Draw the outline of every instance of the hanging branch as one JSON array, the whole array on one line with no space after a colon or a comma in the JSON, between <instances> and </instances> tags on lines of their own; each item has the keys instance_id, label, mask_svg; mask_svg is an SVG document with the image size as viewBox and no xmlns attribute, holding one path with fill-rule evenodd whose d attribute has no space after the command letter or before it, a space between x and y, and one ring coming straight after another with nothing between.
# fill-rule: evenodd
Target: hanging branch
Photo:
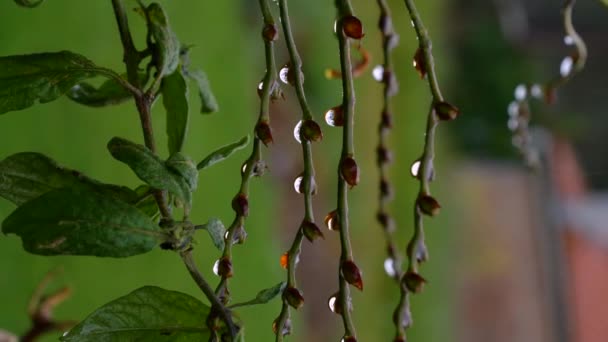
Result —
<instances>
[{"instance_id":1,"label":"hanging branch","mask_svg":"<svg viewBox=\"0 0 608 342\"><path fill-rule=\"evenodd\" d=\"M564 42L566 45L574 47L573 51L562 59L559 74L553 79L543 84L521 84L516 87L514 94L515 98L508 108L509 119L508 124L509 129L513 132L513 144L521 153L527 165L533 168L538 167L539 159L538 152L533 145L531 135L529 131L529 125L531 118L530 103L530 99L544 99L545 104L554 104L558 88L564 85L584 68L587 57L587 51L586 44L574 28L572 21L572 14L576 1L574 0L566 0L562 10L562 17L565 33Z\"/></svg>"},{"instance_id":2,"label":"hanging branch","mask_svg":"<svg viewBox=\"0 0 608 342\"><path fill-rule=\"evenodd\" d=\"M282 298L283 302L281 312L273 324L273 329L276 335L276 341L283 341L283 337L291 332L290 311L289 305L297 309L304 304L304 298L301 292L297 287L296 276L296 269L300 254L302 241L305 236L311 242L323 235L315 222L312 204L312 195L316 193L315 174L312 156L311 143L322 140L322 133L320 127L314 120L304 92L304 77L302 71L302 63L293 37L287 4L287 0L279 0L280 17L290 58L290 65L281 70L281 79L295 86L297 96L302 112L301 120L298 124L294 132L296 140L301 143L304 166L304 172L296 178L294 185L296 191L304 196L304 217L289 250L282 256L281 263L287 270L287 286L283 291Z\"/></svg>"},{"instance_id":3,"label":"hanging branch","mask_svg":"<svg viewBox=\"0 0 608 342\"><path fill-rule=\"evenodd\" d=\"M232 201L232 207L235 213L235 217L227 231L225 238L225 246L221 258L216 261L216 273L221 279L215 292L225 305L230 301L230 293L228 287L228 279L233 276L232 259L232 247L234 243L243 243L246 238L246 232L244 228L245 220L249 213L249 204L248 200L249 190L249 180L254 176L262 176L266 169L266 163L262 160L261 143L267 146L273 142L272 131L270 125L269 106L271 101L282 96L277 80L277 75L274 51L274 43L278 38L278 31L268 4L266 0L259 0L260 5L264 20L262 35L265 49L266 69L264 78L258 87L258 93L261 99L259 116L254 131L254 139L252 151L242 167L241 174L241 183L238 191ZM218 317L213 311L207 321L212 321Z\"/></svg>"},{"instance_id":4,"label":"hanging branch","mask_svg":"<svg viewBox=\"0 0 608 342\"><path fill-rule=\"evenodd\" d=\"M332 126L343 126L343 135L341 156L338 167L338 180L337 209L329 213L325 220L330 230L340 230L341 250L340 263L338 272L339 284L339 291L330 297L329 302L330 310L342 316L345 331L343 341L356 341L356 333L351 314L351 298L349 284L363 291L363 283L360 271L353 259L350 235L348 197L348 190L359 183L359 170L354 157L353 129L354 123L355 95L353 81L353 64L351 58L350 39L360 40L364 36L362 22L353 15L353 10L349 0L336 0L337 18L335 26L339 44L343 97L342 104L329 110L326 115L326 122Z\"/></svg>"},{"instance_id":5,"label":"hanging branch","mask_svg":"<svg viewBox=\"0 0 608 342\"><path fill-rule=\"evenodd\" d=\"M392 152L388 144L388 138L392 125L392 118L391 97L398 92L398 84L393 67L391 52L397 44L399 38L393 27L390 9L386 0L377 0L380 11L379 27L382 37L383 56L384 60L383 65L376 66L373 71L373 77L379 82L384 83L383 96L383 107L378 128L379 140L377 151L377 164L380 176L379 187L379 207L376 219L383 229L387 246L388 257L384 263L385 272L399 284L402 274L402 258L395 241L394 233L395 229L394 221L388 210L388 205L392 198L392 191L388 175L388 169L392 159ZM397 336L404 336L404 331L399 321L395 319L395 325Z\"/></svg>"},{"instance_id":6,"label":"hanging branch","mask_svg":"<svg viewBox=\"0 0 608 342\"><path fill-rule=\"evenodd\" d=\"M408 267L401 279L401 295L399 303L394 313L394 322L399 327L394 341L405 341L405 331L412 323L408 297L410 292L416 293L421 291L426 280L419 274L418 266L428 259L428 252L424 240L423 215L436 216L439 212L440 206L437 200L431 196L430 183L434 174L434 168L433 164L434 152L435 129L440 120L445 121L454 120L459 114L458 109L445 101L442 95L434 65L431 39L424 25L413 0L404 0L418 38L419 46L415 54L413 63L421 78L427 77L432 99L427 119L424 147L422 157L412 165L412 175L419 179L420 185L419 192L414 207L414 234L409 242L406 250L409 262Z\"/></svg>"}]
</instances>

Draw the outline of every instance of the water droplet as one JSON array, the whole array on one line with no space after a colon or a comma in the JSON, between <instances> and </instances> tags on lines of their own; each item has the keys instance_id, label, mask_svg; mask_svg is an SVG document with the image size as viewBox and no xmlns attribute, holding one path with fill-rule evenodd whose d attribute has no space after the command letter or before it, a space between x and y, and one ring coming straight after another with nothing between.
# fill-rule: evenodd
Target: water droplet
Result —
<instances>
[{"instance_id":1,"label":"water droplet","mask_svg":"<svg viewBox=\"0 0 608 342\"><path fill-rule=\"evenodd\" d=\"M334 20L333 32L336 33L337 33L337 29L338 21L337 19L335 22Z\"/></svg>"},{"instance_id":2,"label":"water droplet","mask_svg":"<svg viewBox=\"0 0 608 342\"><path fill-rule=\"evenodd\" d=\"M302 142L301 137L300 131L301 131L302 124L302 120L300 120L296 125L294 128L294 137L297 142L300 143Z\"/></svg>"},{"instance_id":3,"label":"water droplet","mask_svg":"<svg viewBox=\"0 0 608 342\"><path fill-rule=\"evenodd\" d=\"M519 104L515 101L514 101L510 103L508 107L508 114L510 117L514 117L518 116L519 112Z\"/></svg>"},{"instance_id":4,"label":"water droplet","mask_svg":"<svg viewBox=\"0 0 608 342\"><path fill-rule=\"evenodd\" d=\"M566 77L571 73L573 65L574 62L572 57L570 56L566 56L562 61L560 65L560 74L562 77Z\"/></svg>"},{"instance_id":5,"label":"water droplet","mask_svg":"<svg viewBox=\"0 0 608 342\"><path fill-rule=\"evenodd\" d=\"M330 310L335 313L336 313L336 308L337 296L333 295L335 296L330 297L328 301L328 305Z\"/></svg>"},{"instance_id":6,"label":"water droplet","mask_svg":"<svg viewBox=\"0 0 608 342\"><path fill-rule=\"evenodd\" d=\"M525 99L527 96L527 89L526 85L522 84L520 84L515 88L514 95L516 100L521 101L525 100Z\"/></svg>"},{"instance_id":7,"label":"water droplet","mask_svg":"<svg viewBox=\"0 0 608 342\"><path fill-rule=\"evenodd\" d=\"M228 239L229 235L229 231L227 230L224 235L224 238L225 240Z\"/></svg>"},{"instance_id":8,"label":"water droplet","mask_svg":"<svg viewBox=\"0 0 608 342\"><path fill-rule=\"evenodd\" d=\"M213 273L218 276L219 276L219 265L220 261L218 258L214 264L213 269Z\"/></svg>"},{"instance_id":9,"label":"water droplet","mask_svg":"<svg viewBox=\"0 0 608 342\"><path fill-rule=\"evenodd\" d=\"M258 85L258 90L262 90L263 88L264 83L262 82L261 81Z\"/></svg>"},{"instance_id":10,"label":"water droplet","mask_svg":"<svg viewBox=\"0 0 608 342\"><path fill-rule=\"evenodd\" d=\"M287 252L285 252L285 253L281 255L280 260L280 265L285 269L287 269L289 261L289 256Z\"/></svg>"},{"instance_id":11,"label":"water droplet","mask_svg":"<svg viewBox=\"0 0 608 342\"><path fill-rule=\"evenodd\" d=\"M411 172L412 177L418 177L420 169L421 163L421 161L420 160L416 160L412 165L410 170Z\"/></svg>"},{"instance_id":12,"label":"water droplet","mask_svg":"<svg viewBox=\"0 0 608 342\"><path fill-rule=\"evenodd\" d=\"M325 116L325 120L328 125L334 127L339 127L343 126L344 122L344 116L342 108L342 106L338 106L330 109L326 112Z\"/></svg>"},{"instance_id":13,"label":"water droplet","mask_svg":"<svg viewBox=\"0 0 608 342\"><path fill-rule=\"evenodd\" d=\"M514 131L518 128L519 124L519 122L517 118L515 117L510 117L507 123L508 128L512 131Z\"/></svg>"},{"instance_id":14,"label":"water droplet","mask_svg":"<svg viewBox=\"0 0 608 342\"><path fill-rule=\"evenodd\" d=\"M284 66L280 71L279 73L279 77L282 82L286 84L290 84L288 78L289 68L288 66Z\"/></svg>"},{"instance_id":15,"label":"water droplet","mask_svg":"<svg viewBox=\"0 0 608 342\"><path fill-rule=\"evenodd\" d=\"M538 84L533 84L530 90L531 95L536 98L541 98L543 95L542 87Z\"/></svg>"},{"instance_id":16,"label":"water droplet","mask_svg":"<svg viewBox=\"0 0 608 342\"><path fill-rule=\"evenodd\" d=\"M386 274L390 277L394 277L397 273L395 265L395 260L392 258L387 258L384 262L384 267Z\"/></svg>"},{"instance_id":17,"label":"water droplet","mask_svg":"<svg viewBox=\"0 0 608 342\"><path fill-rule=\"evenodd\" d=\"M329 230L338 230L340 229L339 225L337 209L327 214L324 220L326 225L327 226Z\"/></svg>"},{"instance_id":18,"label":"water droplet","mask_svg":"<svg viewBox=\"0 0 608 342\"><path fill-rule=\"evenodd\" d=\"M247 163L244 163L241 170L243 174L246 172L247 167Z\"/></svg>"},{"instance_id":19,"label":"water droplet","mask_svg":"<svg viewBox=\"0 0 608 342\"><path fill-rule=\"evenodd\" d=\"M415 24L413 20L410 21L412 27L414 28L415 26Z\"/></svg>"},{"instance_id":20,"label":"water droplet","mask_svg":"<svg viewBox=\"0 0 608 342\"><path fill-rule=\"evenodd\" d=\"M564 37L564 44L567 45L572 45L574 44L574 40L572 36L568 35L567 35L565 36Z\"/></svg>"},{"instance_id":21,"label":"water droplet","mask_svg":"<svg viewBox=\"0 0 608 342\"><path fill-rule=\"evenodd\" d=\"M69 332L70 331L65 331L62 335L62 337L65 337Z\"/></svg>"},{"instance_id":22,"label":"water droplet","mask_svg":"<svg viewBox=\"0 0 608 342\"><path fill-rule=\"evenodd\" d=\"M302 190L302 186L303 176L299 176L295 179L294 184L294 188L296 192L301 194L303 189Z\"/></svg>"},{"instance_id":23,"label":"water droplet","mask_svg":"<svg viewBox=\"0 0 608 342\"><path fill-rule=\"evenodd\" d=\"M384 77L384 68L382 65L378 65L373 68L372 73L373 78L378 82L382 82Z\"/></svg>"}]
</instances>

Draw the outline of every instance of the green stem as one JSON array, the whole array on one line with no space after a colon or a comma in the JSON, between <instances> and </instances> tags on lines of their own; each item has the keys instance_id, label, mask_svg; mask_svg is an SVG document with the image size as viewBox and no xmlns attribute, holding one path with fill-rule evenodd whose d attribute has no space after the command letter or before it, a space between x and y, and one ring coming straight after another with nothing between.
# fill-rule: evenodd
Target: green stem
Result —
<instances>
[{"instance_id":1,"label":"green stem","mask_svg":"<svg viewBox=\"0 0 608 342\"><path fill-rule=\"evenodd\" d=\"M354 154L354 147L353 138L355 98L350 47L350 43L342 28L342 18L353 15L352 8L349 0L337 0L336 5L338 12L338 26L337 33L339 44L341 66L343 97L342 106L344 117L343 136L341 157L338 166L338 195L337 208L340 231L341 250L340 265L338 269L339 279L339 300L343 307L342 312L343 325L345 330L345 336L356 338L356 333L351 314L350 307L351 298L349 285L342 275L340 270L342 263L347 260L352 260L352 251L350 237L348 194L348 185L341 175L340 165L344 157L352 157Z\"/></svg>"}]
</instances>

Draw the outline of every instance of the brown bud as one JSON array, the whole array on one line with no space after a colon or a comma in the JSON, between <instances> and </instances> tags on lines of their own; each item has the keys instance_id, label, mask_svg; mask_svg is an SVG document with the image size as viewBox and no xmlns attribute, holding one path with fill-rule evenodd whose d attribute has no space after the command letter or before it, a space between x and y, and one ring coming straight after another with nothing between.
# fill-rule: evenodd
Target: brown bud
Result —
<instances>
[{"instance_id":1,"label":"brown bud","mask_svg":"<svg viewBox=\"0 0 608 342\"><path fill-rule=\"evenodd\" d=\"M305 237L311 242L313 242L318 238L323 238L324 240L324 236L322 232L316 224L307 220L304 220L301 225L301 228Z\"/></svg>"},{"instance_id":2,"label":"brown bud","mask_svg":"<svg viewBox=\"0 0 608 342\"><path fill-rule=\"evenodd\" d=\"M347 156L342 159L340 166L340 173L343 179L352 187L359 183L359 170L357 164L352 156Z\"/></svg>"},{"instance_id":3,"label":"brown bud","mask_svg":"<svg viewBox=\"0 0 608 342\"><path fill-rule=\"evenodd\" d=\"M391 151L386 148L386 147L382 146L378 146L376 150L377 159L377 163L380 167L384 164L388 164L388 163L392 162L393 157Z\"/></svg>"},{"instance_id":4,"label":"brown bud","mask_svg":"<svg viewBox=\"0 0 608 342\"><path fill-rule=\"evenodd\" d=\"M357 339L353 336L344 336L341 341L342 342L357 342Z\"/></svg>"},{"instance_id":5,"label":"brown bud","mask_svg":"<svg viewBox=\"0 0 608 342\"><path fill-rule=\"evenodd\" d=\"M269 42L272 41L276 41L278 38L278 31L276 26L272 24L266 24L263 29L262 32L262 36L264 40Z\"/></svg>"},{"instance_id":6,"label":"brown bud","mask_svg":"<svg viewBox=\"0 0 608 342\"><path fill-rule=\"evenodd\" d=\"M317 142L323 139L323 135L320 127L313 119L307 119L302 122L302 125L300 133L302 138L307 141Z\"/></svg>"},{"instance_id":7,"label":"brown bud","mask_svg":"<svg viewBox=\"0 0 608 342\"><path fill-rule=\"evenodd\" d=\"M440 205L436 199L429 195L422 195L418 197L417 204L420 209L424 214L432 217L438 215L440 211L441 206Z\"/></svg>"},{"instance_id":8,"label":"brown bud","mask_svg":"<svg viewBox=\"0 0 608 342\"><path fill-rule=\"evenodd\" d=\"M249 212L248 200L246 195L242 193L240 193L236 195L232 201L232 207L236 214L240 216L247 217Z\"/></svg>"},{"instance_id":9,"label":"brown bud","mask_svg":"<svg viewBox=\"0 0 608 342\"><path fill-rule=\"evenodd\" d=\"M288 318L287 318L282 328L281 334L284 335L282 336L289 335L291 332L291 320ZM277 334L279 321L279 318L278 318L274 320L272 325L272 329L275 334Z\"/></svg>"},{"instance_id":10,"label":"brown bud","mask_svg":"<svg viewBox=\"0 0 608 342\"><path fill-rule=\"evenodd\" d=\"M223 278L229 278L233 276L231 260L227 257L222 257L219 261L217 270L217 274Z\"/></svg>"},{"instance_id":11,"label":"brown bud","mask_svg":"<svg viewBox=\"0 0 608 342\"><path fill-rule=\"evenodd\" d=\"M459 109L452 105L446 102L437 102L434 106L435 113L436 113L440 120L445 121L450 121L455 119L459 116L460 112Z\"/></svg>"},{"instance_id":12,"label":"brown bud","mask_svg":"<svg viewBox=\"0 0 608 342\"><path fill-rule=\"evenodd\" d=\"M324 220L325 224L328 228L329 230L333 230L337 231L340 230L340 224L338 218L338 214L337 210L334 210L327 214Z\"/></svg>"},{"instance_id":13,"label":"brown bud","mask_svg":"<svg viewBox=\"0 0 608 342\"><path fill-rule=\"evenodd\" d=\"M417 71L421 79L424 79L427 73L427 67L424 54L424 50L420 47L419 47L416 52L413 59L413 65Z\"/></svg>"},{"instance_id":14,"label":"brown bud","mask_svg":"<svg viewBox=\"0 0 608 342\"><path fill-rule=\"evenodd\" d=\"M392 196L392 189L389 182L386 179L382 179L380 182L380 193L382 198L385 199L390 199Z\"/></svg>"},{"instance_id":15,"label":"brown bud","mask_svg":"<svg viewBox=\"0 0 608 342\"><path fill-rule=\"evenodd\" d=\"M396 338L395 336L394 342L406 342L405 336L397 336Z\"/></svg>"},{"instance_id":16,"label":"brown bud","mask_svg":"<svg viewBox=\"0 0 608 342\"><path fill-rule=\"evenodd\" d=\"M264 144L266 146L267 146L271 143L273 143L272 130L267 120L262 120L257 123L255 130L257 138L261 140Z\"/></svg>"},{"instance_id":17,"label":"brown bud","mask_svg":"<svg viewBox=\"0 0 608 342\"><path fill-rule=\"evenodd\" d=\"M357 17L353 16L347 16L342 19L342 27L344 32L346 36L350 38L359 40L364 36L362 23Z\"/></svg>"},{"instance_id":18,"label":"brown bud","mask_svg":"<svg viewBox=\"0 0 608 342\"><path fill-rule=\"evenodd\" d=\"M386 213L382 211L379 211L376 215L376 219L380 224L384 230L388 232L392 232L395 230L394 223L393 219Z\"/></svg>"},{"instance_id":19,"label":"brown bud","mask_svg":"<svg viewBox=\"0 0 608 342\"><path fill-rule=\"evenodd\" d=\"M382 112L381 117L381 121L380 125L381 129L384 128L392 128L392 117L391 113L385 110L385 111Z\"/></svg>"},{"instance_id":20,"label":"brown bud","mask_svg":"<svg viewBox=\"0 0 608 342\"><path fill-rule=\"evenodd\" d=\"M404 275L402 279L402 284L410 291L414 293L418 293L422 291L423 288L425 283L427 283L426 279L421 276L417 273L412 271L407 271Z\"/></svg>"},{"instance_id":21,"label":"brown bud","mask_svg":"<svg viewBox=\"0 0 608 342\"><path fill-rule=\"evenodd\" d=\"M284 290L283 295L283 299L291 306L296 309L298 309L302 306L304 305L304 298L301 293L297 288L293 287L288 287Z\"/></svg>"},{"instance_id":22,"label":"brown bud","mask_svg":"<svg viewBox=\"0 0 608 342\"><path fill-rule=\"evenodd\" d=\"M351 260L346 260L341 263L341 273L343 278L350 284L354 286L358 289L362 291L363 289L363 283L360 270L355 263Z\"/></svg>"}]
</instances>

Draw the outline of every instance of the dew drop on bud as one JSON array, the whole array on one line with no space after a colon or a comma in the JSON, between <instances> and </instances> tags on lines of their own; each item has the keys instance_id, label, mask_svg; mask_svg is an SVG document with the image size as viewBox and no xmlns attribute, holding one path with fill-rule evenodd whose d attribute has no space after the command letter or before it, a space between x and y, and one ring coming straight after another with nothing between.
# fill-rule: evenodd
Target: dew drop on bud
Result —
<instances>
[{"instance_id":1,"label":"dew drop on bud","mask_svg":"<svg viewBox=\"0 0 608 342\"><path fill-rule=\"evenodd\" d=\"M285 252L285 253L281 255L280 260L280 264L282 268L287 269L288 267L289 260L289 256L287 252Z\"/></svg>"},{"instance_id":2,"label":"dew drop on bud","mask_svg":"<svg viewBox=\"0 0 608 342\"><path fill-rule=\"evenodd\" d=\"M301 135L301 131L302 123L301 119L296 125L294 128L294 137L297 142L300 143L302 142Z\"/></svg>"},{"instance_id":3,"label":"dew drop on bud","mask_svg":"<svg viewBox=\"0 0 608 342\"><path fill-rule=\"evenodd\" d=\"M328 110L325 115L325 120L328 125L334 127L339 127L343 126L344 122L344 115L343 111L342 106L337 106Z\"/></svg>"},{"instance_id":4,"label":"dew drop on bud","mask_svg":"<svg viewBox=\"0 0 608 342\"><path fill-rule=\"evenodd\" d=\"M302 122L302 126L300 130L300 136L306 141L317 142L322 140L323 136L320 126L313 119L307 119Z\"/></svg>"},{"instance_id":5,"label":"dew drop on bud","mask_svg":"<svg viewBox=\"0 0 608 342\"><path fill-rule=\"evenodd\" d=\"M213 266L213 273L218 276L219 276L219 265L220 261L219 259L217 260L216 261Z\"/></svg>"},{"instance_id":6,"label":"dew drop on bud","mask_svg":"<svg viewBox=\"0 0 608 342\"><path fill-rule=\"evenodd\" d=\"M397 274L395 262L396 261L392 258L387 258L384 262L384 269L387 275L392 278L393 277Z\"/></svg>"},{"instance_id":7,"label":"dew drop on bud","mask_svg":"<svg viewBox=\"0 0 608 342\"><path fill-rule=\"evenodd\" d=\"M342 28L346 36L353 39L360 39L364 36L362 23L357 17L350 15L342 18Z\"/></svg>"},{"instance_id":8,"label":"dew drop on bud","mask_svg":"<svg viewBox=\"0 0 608 342\"><path fill-rule=\"evenodd\" d=\"M381 65L377 65L377 66L373 68L372 73L373 78L378 82L383 82L384 76L384 67Z\"/></svg>"},{"instance_id":9,"label":"dew drop on bud","mask_svg":"<svg viewBox=\"0 0 608 342\"><path fill-rule=\"evenodd\" d=\"M423 49L419 47L416 52L413 59L413 65L416 70L418 73L421 79L424 79L427 73L427 68L426 63L424 57L424 53Z\"/></svg>"},{"instance_id":10,"label":"dew drop on bud","mask_svg":"<svg viewBox=\"0 0 608 342\"><path fill-rule=\"evenodd\" d=\"M562 61L560 65L560 74L562 77L566 77L571 73L574 62L573 58L570 56L566 56Z\"/></svg>"},{"instance_id":11,"label":"dew drop on bud","mask_svg":"<svg viewBox=\"0 0 608 342\"><path fill-rule=\"evenodd\" d=\"M327 226L329 230L333 230L336 231L340 230L340 227L338 219L338 215L337 210L334 210L327 214L324 220L326 225Z\"/></svg>"},{"instance_id":12,"label":"dew drop on bud","mask_svg":"<svg viewBox=\"0 0 608 342\"><path fill-rule=\"evenodd\" d=\"M287 318L282 328L281 334L284 335L282 336L289 335L291 332L291 320L288 318ZM273 332L277 335L279 319L277 317L277 319L273 321L272 326Z\"/></svg>"},{"instance_id":13,"label":"dew drop on bud","mask_svg":"<svg viewBox=\"0 0 608 342\"><path fill-rule=\"evenodd\" d=\"M337 294L331 296L328 301L328 305L331 312L332 311L334 313L339 314L341 313L337 304L338 301Z\"/></svg>"},{"instance_id":14,"label":"dew drop on bud","mask_svg":"<svg viewBox=\"0 0 608 342\"><path fill-rule=\"evenodd\" d=\"M421 166L421 162L420 160L416 160L411 166L410 170L411 172L411 176L417 178L419 175L420 168Z\"/></svg>"},{"instance_id":15,"label":"dew drop on bud","mask_svg":"<svg viewBox=\"0 0 608 342\"><path fill-rule=\"evenodd\" d=\"M564 36L564 44L567 45L572 45L574 44L574 40L571 35L568 35Z\"/></svg>"},{"instance_id":16,"label":"dew drop on bud","mask_svg":"<svg viewBox=\"0 0 608 342\"><path fill-rule=\"evenodd\" d=\"M357 342L357 339L355 337L351 336L346 336L341 339L341 342Z\"/></svg>"},{"instance_id":17,"label":"dew drop on bud","mask_svg":"<svg viewBox=\"0 0 608 342\"><path fill-rule=\"evenodd\" d=\"M286 65L282 67L279 72L279 77L282 82L286 84L290 84L289 79L289 73L290 69L288 65Z\"/></svg>"},{"instance_id":18,"label":"dew drop on bud","mask_svg":"<svg viewBox=\"0 0 608 342\"><path fill-rule=\"evenodd\" d=\"M542 87L538 84L533 84L530 90L531 96L538 99L542 97L543 93Z\"/></svg>"},{"instance_id":19,"label":"dew drop on bud","mask_svg":"<svg viewBox=\"0 0 608 342\"><path fill-rule=\"evenodd\" d=\"M303 176L299 176L295 179L294 184L294 188L296 192L301 194L303 191L302 186Z\"/></svg>"},{"instance_id":20,"label":"dew drop on bud","mask_svg":"<svg viewBox=\"0 0 608 342\"><path fill-rule=\"evenodd\" d=\"M520 84L515 88L514 92L514 96L517 101L522 101L526 99L527 95L527 89L526 85L522 84Z\"/></svg>"}]
</instances>

